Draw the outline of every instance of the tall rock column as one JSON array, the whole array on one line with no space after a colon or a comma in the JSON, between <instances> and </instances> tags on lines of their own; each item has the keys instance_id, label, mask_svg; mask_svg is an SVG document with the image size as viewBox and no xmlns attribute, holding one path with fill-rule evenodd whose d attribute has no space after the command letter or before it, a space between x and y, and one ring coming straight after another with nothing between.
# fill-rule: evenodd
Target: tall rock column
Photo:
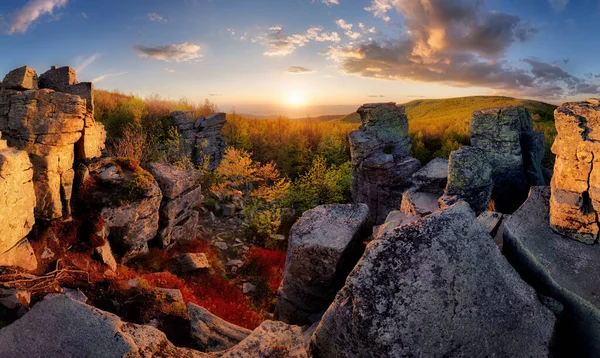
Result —
<instances>
[{"instance_id":1,"label":"tall rock column","mask_svg":"<svg viewBox=\"0 0 600 358\"><path fill-rule=\"evenodd\" d=\"M577 240L590 244L597 243L600 229L600 221L598 215L600 208L600 99L589 99L583 102L565 103L555 111L555 121L558 134L551 151L556 155L554 174L551 184L550 215L550 224L558 231Z\"/></svg>"},{"instance_id":2,"label":"tall rock column","mask_svg":"<svg viewBox=\"0 0 600 358\"><path fill-rule=\"evenodd\" d=\"M483 149L492 168L494 184L492 198L498 211L505 212L513 212L525 201L530 186L545 185L541 164L544 154L544 144L543 133L533 132L533 123L529 110L524 107L513 107L493 108L474 112L472 118L470 126L472 146Z\"/></svg>"},{"instance_id":3,"label":"tall rock column","mask_svg":"<svg viewBox=\"0 0 600 358\"><path fill-rule=\"evenodd\" d=\"M366 104L358 109L362 123L358 130L351 132L349 136L351 148L352 166L352 194L355 202L368 204L370 211L370 220L377 225L384 222L388 213L400 207L403 192L409 187L412 181L411 176L420 169L421 165L417 159L410 157L411 147L410 140L408 136L408 121L403 107L399 107L394 103L385 103L381 104Z\"/></svg>"}]
</instances>

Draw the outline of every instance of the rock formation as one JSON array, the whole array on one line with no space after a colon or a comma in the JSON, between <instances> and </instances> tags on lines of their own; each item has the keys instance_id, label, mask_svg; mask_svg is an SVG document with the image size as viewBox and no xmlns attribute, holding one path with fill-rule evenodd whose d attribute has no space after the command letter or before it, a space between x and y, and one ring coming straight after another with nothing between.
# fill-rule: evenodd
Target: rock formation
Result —
<instances>
[{"instance_id":1,"label":"rock formation","mask_svg":"<svg viewBox=\"0 0 600 358\"><path fill-rule=\"evenodd\" d=\"M219 165L222 160L226 146L225 137L220 133L226 122L226 113L216 113L207 117L201 116L195 120L193 112L176 111L171 114L177 126L178 131L182 138L184 154L192 160L192 162L200 166L206 166L210 170L215 170Z\"/></svg>"},{"instance_id":2,"label":"rock formation","mask_svg":"<svg viewBox=\"0 0 600 358\"><path fill-rule=\"evenodd\" d=\"M597 243L600 226L598 215L600 208L600 144L600 99L591 99L581 102L564 104L555 111L555 121L558 134L551 151L557 155L551 185L550 216L550 224L560 232L577 240L590 244Z\"/></svg>"},{"instance_id":3,"label":"rock formation","mask_svg":"<svg viewBox=\"0 0 600 358\"><path fill-rule=\"evenodd\" d=\"M478 215L488 209L493 187L492 170L491 166L487 163L485 152L481 149L469 146L465 146L450 153L447 188L444 195L440 200L440 206L443 208L451 205L460 200L465 200Z\"/></svg>"},{"instance_id":4,"label":"rock formation","mask_svg":"<svg viewBox=\"0 0 600 358\"><path fill-rule=\"evenodd\" d=\"M26 67L11 71L4 79L0 93L0 130L10 146L28 152L33 168L33 181L37 200L35 215L38 219L51 220L70 216L70 204L74 177L73 164L75 158L90 159L99 156L104 146L105 133L102 125L94 122L92 98L93 88L90 83L77 84L73 70L67 67L54 68L40 76L39 82L34 70Z\"/></svg>"},{"instance_id":5,"label":"rock formation","mask_svg":"<svg viewBox=\"0 0 600 358\"><path fill-rule=\"evenodd\" d=\"M165 249L180 240L192 240L196 238L196 231L198 223L199 215L194 209L200 206L203 198L199 182L200 174L197 170L184 170L171 165L160 163L151 163L150 170L157 182L163 194L163 200L161 204L160 215L160 227L158 233L158 240L160 245Z\"/></svg>"},{"instance_id":6,"label":"rock formation","mask_svg":"<svg viewBox=\"0 0 600 358\"><path fill-rule=\"evenodd\" d=\"M483 149L491 166L494 183L492 198L498 211L507 213L515 211L525 199L530 186L545 184L541 163L544 156L544 140L543 133L534 132L532 119L529 110L524 107L504 107L483 110L474 112L470 123L471 137L471 146Z\"/></svg>"},{"instance_id":7,"label":"rock formation","mask_svg":"<svg viewBox=\"0 0 600 358\"><path fill-rule=\"evenodd\" d=\"M187 306L190 317L190 334L192 338L201 350L208 352L222 351L231 348L247 337L253 332L249 330L225 321L214 315L204 308L188 302Z\"/></svg>"},{"instance_id":8,"label":"rock formation","mask_svg":"<svg viewBox=\"0 0 600 358\"><path fill-rule=\"evenodd\" d=\"M349 136L351 148L352 166L352 194L355 202L368 204L370 211L370 220L376 224L382 224L389 212L400 207L403 192L412 184L411 176L422 166L417 159L410 157L411 145L408 136L408 121L403 107L397 107L395 103L385 103L383 104L365 104L357 110L361 117L362 124L358 130L351 132Z\"/></svg>"},{"instance_id":9,"label":"rock formation","mask_svg":"<svg viewBox=\"0 0 600 358\"><path fill-rule=\"evenodd\" d=\"M533 289L526 284L504 258L477 220L473 212L466 203L460 202L445 210L428 216L415 223L402 226L377 238L369 244L365 253L326 312L311 339L311 350L315 357L389 357L412 356L433 357L450 356L481 357L486 356L547 357L555 323L554 314L539 302Z\"/></svg>"},{"instance_id":10,"label":"rock formation","mask_svg":"<svg viewBox=\"0 0 600 358\"><path fill-rule=\"evenodd\" d=\"M440 158L435 158L412 176L413 185L416 187L417 191L422 192L436 194L443 194L447 184L448 176L448 160Z\"/></svg>"},{"instance_id":11,"label":"rock formation","mask_svg":"<svg viewBox=\"0 0 600 358\"><path fill-rule=\"evenodd\" d=\"M27 153L13 148L8 148L5 140L0 139L0 266L7 266L16 265L33 271L37 266L36 256L31 257L32 250L26 237L35 223L34 210L36 203L34 186L32 181L33 177L33 169Z\"/></svg>"},{"instance_id":12,"label":"rock formation","mask_svg":"<svg viewBox=\"0 0 600 358\"><path fill-rule=\"evenodd\" d=\"M342 285L346 277L358 260L362 251L362 238L364 226L368 219L369 209L365 204L358 205L323 205L304 213L291 229L287 257L282 283L279 290L276 308L276 313L279 319L285 322L297 324L314 323L327 308Z\"/></svg>"},{"instance_id":13,"label":"rock formation","mask_svg":"<svg viewBox=\"0 0 600 358\"><path fill-rule=\"evenodd\" d=\"M564 311L560 312L557 329L556 350L562 353L555 356L600 356L600 277L596 274L600 269L600 246L596 245L591 246L568 238L554 231L551 227L551 218L549 208L552 204L549 187L533 187L528 199L505 223L503 252L519 272L541 295L548 296L564 306ZM571 161L576 162L575 157Z\"/></svg>"},{"instance_id":14,"label":"rock formation","mask_svg":"<svg viewBox=\"0 0 600 358\"><path fill-rule=\"evenodd\" d=\"M409 216L426 216L438 210L438 200L440 199L440 195L431 193L417 191L417 188L411 188L403 194L401 206L401 212Z\"/></svg>"}]
</instances>

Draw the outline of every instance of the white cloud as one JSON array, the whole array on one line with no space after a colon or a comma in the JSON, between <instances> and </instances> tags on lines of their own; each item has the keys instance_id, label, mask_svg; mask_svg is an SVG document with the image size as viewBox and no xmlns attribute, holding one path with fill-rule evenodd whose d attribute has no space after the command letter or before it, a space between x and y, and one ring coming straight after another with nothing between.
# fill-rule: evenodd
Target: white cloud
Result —
<instances>
[{"instance_id":1,"label":"white cloud","mask_svg":"<svg viewBox=\"0 0 600 358\"><path fill-rule=\"evenodd\" d=\"M156 13L149 13L148 16L150 21L156 22L160 22L164 23L168 22L164 17Z\"/></svg>"},{"instance_id":2,"label":"white cloud","mask_svg":"<svg viewBox=\"0 0 600 358\"><path fill-rule=\"evenodd\" d=\"M88 17L87 13L83 12L81 12L81 16L85 19L89 18Z\"/></svg>"},{"instance_id":3,"label":"white cloud","mask_svg":"<svg viewBox=\"0 0 600 358\"><path fill-rule=\"evenodd\" d=\"M386 22L388 22L392 19L386 14L391 10L393 6L392 5L394 0L372 0L370 7L365 7L364 10L373 13L374 17L383 19Z\"/></svg>"},{"instance_id":4,"label":"white cloud","mask_svg":"<svg viewBox=\"0 0 600 358\"><path fill-rule=\"evenodd\" d=\"M299 66L290 66L286 71L287 73L294 74L307 74L316 72L314 70Z\"/></svg>"},{"instance_id":5,"label":"white cloud","mask_svg":"<svg viewBox=\"0 0 600 358\"><path fill-rule=\"evenodd\" d=\"M175 61L176 62L189 62L198 59L202 57L200 45L190 44L186 42L185 43L160 46L148 47L137 45L139 46L134 46L140 57L150 57L167 62Z\"/></svg>"},{"instance_id":6,"label":"white cloud","mask_svg":"<svg viewBox=\"0 0 600 358\"><path fill-rule=\"evenodd\" d=\"M68 1L69 0L29 0L24 7L13 13L8 34L21 33L25 33L30 26L41 16L47 14L52 15L55 8L65 7Z\"/></svg>"},{"instance_id":7,"label":"white cloud","mask_svg":"<svg viewBox=\"0 0 600 358\"><path fill-rule=\"evenodd\" d=\"M345 20L341 19L337 19L335 23L343 30L345 31L345 35L350 38L350 39L355 40L361 37L362 35L358 32L356 32L352 31L353 27L353 24L347 23Z\"/></svg>"},{"instance_id":8,"label":"white cloud","mask_svg":"<svg viewBox=\"0 0 600 358\"><path fill-rule=\"evenodd\" d=\"M174 70L169 68L165 68L165 71L168 73L173 73L176 71Z\"/></svg>"},{"instance_id":9,"label":"white cloud","mask_svg":"<svg viewBox=\"0 0 600 358\"><path fill-rule=\"evenodd\" d=\"M127 72L121 72L117 73L111 73L102 75L92 79L92 83L97 83L102 81L108 78L113 77L119 76L129 73Z\"/></svg>"},{"instance_id":10,"label":"white cloud","mask_svg":"<svg viewBox=\"0 0 600 358\"><path fill-rule=\"evenodd\" d=\"M87 67L94 62L100 57L103 55L101 53L97 53L90 56L86 58L81 56L76 59L76 65L75 69L77 73L81 72Z\"/></svg>"},{"instance_id":11,"label":"white cloud","mask_svg":"<svg viewBox=\"0 0 600 358\"><path fill-rule=\"evenodd\" d=\"M559 12L565 9L569 2L569 0L548 0L549 4L552 6L553 10Z\"/></svg>"},{"instance_id":12,"label":"white cloud","mask_svg":"<svg viewBox=\"0 0 600 358\"><path fill-rule=\"evenodd\" d=\"M340 42L340 35L336 32L326 32L320 26L308 28L305 32L291 35L286 35L282 26L273 26L269 28L269 32L261 36L253 38L251 42L259 43L268 48L263 54L267 56L285 56L294 52L299 47L303 47L311 41L322 42Z\"/></svg>"},{"instance_id":13,"label":"white cloud","mask_svg":"<svg viewBox=\"0 0 600 358\"><path fill-rule=\"evenodd\" d=\"M339 0L321 0L322 3L328 6L337 5L339 5ZM314 3L316 0L311 1Z\"/></svg>"}]
</instances>

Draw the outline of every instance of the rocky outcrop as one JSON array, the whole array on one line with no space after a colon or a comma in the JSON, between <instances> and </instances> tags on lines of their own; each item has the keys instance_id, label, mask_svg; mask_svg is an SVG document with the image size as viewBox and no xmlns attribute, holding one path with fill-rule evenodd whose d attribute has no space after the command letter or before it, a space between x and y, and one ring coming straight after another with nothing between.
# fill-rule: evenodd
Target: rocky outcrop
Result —
<instances>
[{"instance_id":1,"label":"rocky outcrop","mask_svg":"<svg viewBox=\"0 0 600 358\"><path fill-rule=\"evenodd\" d=\"M446 187L448 178L448 160L440 158L435 158L412 176L413 184L419 192L422 192L442 195Z\"/></svg>"},{"instance_id":2,"label":"rocky outcrop","mask_svg":"<svg viewBox=\"0 0 600 358\"><path fill-rule=\"evenodd\" d=\"M411 177L421 166L420 162L414 158L410 157L411 145L408 136L408 121L403 107L399 107L394 103L366 104L358 109L362 123L358 130L351 132L349 136L351 149L352 165L352 193L355 203L366 203L369 207L371 221L376 224L382 224L389 212L400 207L403 192L410 186L412 181Z\"/></svg>"},{"instance_id":3,"label":"rocky outcrop","mask_svg":"<svg viewBox=\"0 0 600 358\"><path fill-rule=\"evenodd\" d=\"M497 210L504 213L510 213L517 209L525 199L530 186L545 184L541 163L544 156L544 140L543 133L534 132L532 119L529 110L520 106L488 109L474 112L472 118L470 126L471 134L471 145L484 150L488 161L491 165L494 184L492 196Z\"/></svg>"},{"instance_id":4,"label":"rocky outcrop","mask_svg":"<svg viewBox=\"0 0 600 358\"><path fill-rule=\"evenodd\" d=\"M211 352L224 351L234 346L247 337L252 333L250 330L238 326L223 320L202 307L188 302L187 306L190 318L190 334L194 342L202 351Z\"/></svg>"},{"instance_id":5,"label":"rocky outcrop","mask_svg":"<svg viewBox=\"0 0 600 358\"><path fill-rule=\"evenodd\" d=\"M165 249L180 240L192 240L196 238L196 232L199 218L199 214L194 209L200 206L203 199L201 188L199 183L200 175L198 171L192 169L188 170L181 169L169 164L157 163L150 164L150 170L157 182L163 194L163 200L161 204L160 215L160 227L158 233L157 239L160 245Z\"/></svg>"},{"instance_id":6,"label":"rocky outcrop","mask_svg":"<svg viewBox=\"0 0 600 358\"><path fill-rule=\"evenodd\" d=\"M5 141L0 138L0 266L18 266L31 270L37 269L37 262L35 256L29 254L33 252L26 237L31 230L35 222L34 211L36 204L34 185L32 181L33 177L33 169L27 153L13 148L8 148Z\"/></svg>"},{"instance_id":7,"label":"rocky outcrop","mask_svg":"<svg viewBox=\"0 0 600 358\"><path fill-rule=\"evenodd\" d=\"M564 308L559 317L557 329L557 350L562 353L555 356L600 356L600 277L596 274L600 269L600 246L596 245L591 246L568 238L554 231L550 224L549 208L550 204L550 189L546 187L533 187L527 200L505 223L503 252L523 277L542 295L547 296L559 302Z\"/></svg>"},{"instance_id":8,"label":"rocky outcrop","mask_svg":"<svg viewBox=\"0 0 600 358\"><path fill-rule=\"evenodd\" d=\"M555 316L538 301L535 291L525 283L504 258L477 220L467 203L460 202L447 209L386 233L369 244L365 253L325 314L311 339L311 350L315 357L390 357L411 356L434 357L450 356L481 357L486 356L547 357L555 323Z\"/></svg>"},{"instance_id":9,"label":"rocky outcrop","mask_svg":"<svg viewBox=\"0 0 600 358\"><path fill-rule=\"evenodd\" d=\"M253 331L251 335L229 350L219 354L218 357L227 358L250 357L275 357L298 358L309 358L307 351L301 328L297 326L292 326L282 322L270 321L264 321L258 328Z\"/></svg>"},{"instance_id":10,"label":"rocky outcrop","mask_svg":"<svg viewBox=\"0 0 600 358\"><path fill-rule=\"evenodd\" d=\"M210 355L184 348L178 348L168 341L164 333L152 327L124 322L117 316L61 295L41 301L19 320L0 330L0 357L7 357L108 357L208 357Z\"/></svg>"},{"instance_id":11,"label":"rocky outcrop","mask_svg":"<svg viewBox=\"0 0 600 358\"><path fill-rule=\"evenodd\" d=\"M276 309L276 314L281 321L297 324L314 323L327 308L342 285L346 277L358 260L362 251L362 241L365 225L368 219L369 209L364 203L359 205L324 205L308 211L295 223L291 230L286 262L283 278L278 294Z\"/></svg>"},{"instance_id":12,"label":"rocky outcrop","mask_svg":"<svg viewBox=\"0 0 600 358\"><path fill-rule=\"evenodd\" d=\"M207 117L201 116L195 119L193 112L175 111L172 115L183 143L183 150L187 157L191 158L192 162L200 166L205 166L210 170L215 170L219 165L222 160L226 146L225 137L220 133L226 122L226 113L216 113Z\"/></svg>"},{"instance_id":13,"label":"rocky outcrop","mask_svg":"<svg viewBox=\"0 0 600 358\"><path fill-rule=\"evenodd\" d=\"M581 102L564 104L555 111L555 121L558 134L552 148L552 152L557 155L551 185L550 214L550 224L558 231L576 240L591 244L597 243L600 227L600 221L598 214L600 207L600 100L592 99Z\"/></svg>"},{"instance_id":14,"label":"rocky outcrop","mask_svg":"<svg viewBox=\"0 0 600 358\"><path fill-rule=\"evenodd\" d=\"M459 150L451 152L449 161L448 178L448 182L444 196L440 200L440 207L444 208L453 204L460 200L465 200L478 215L488 209L493 188L492 169L486 159L485 152L481 149L467 146L463 146Z\"/></svg>"},{"instance_id":15,"label":"rocky outcrop","mask_svg":"<svg viewBox=\"0 0 600 358\"><path fill-rule=\"evenodd\" d=\"M426 192L420 192L415 188L411 188L403 194L401 206L401 212L409 216L426 216L438 210L438 200L440 199L440 195Z\"/></svg>"},{"instance_id":16,"label":"rocky outcrop","mask_svg":"<svg viewBox=\"0 0 600 358\"><path fill-rule=\"evenodd\" d=\"M502 246L503 242L503 236L505 223L509 219L511 215L507 214L497 213L499 212L486 211L479 215L477 219L481 224L486 232L492 237L499 246Z\"/></svg>"},{"instance_id":17,"label":"rocky outcrop","mask_svg":"<svg viewBox=\"0 0 600 358\"><path fill-rule=\"evenodd\" d=\"M156 236L159 225L159 211L162 199L161 190L152 175L141 168L132 160L124 158L105 158L89 165L89 177L85 184L86 188L81 199L92 212L90 216L97 216L99 224L103 227L96 234L109 241L113 252L124 261L148 251L148 242Z\"/></svg>"},{"instance_id":18,"label":"rocky outcrop","mask_svg":"<svg viewBox=\"0 0 600 358\"><path fill-rule=\"evenodd\" d=\"M40 76L39 83L33 69L25 67L10 72L0 92L0 130L10 146L28 152L33 167L34 175L33 179L37 200L35 215L37 219L52 220L70 216L70 206L74 176L73 165L77 149L77 158L90 159L99 156L104 144L105 133L102 125L93 121L92 84L77 84L73 70L67 67L60 69L53 69Z\"/></svg>"},{"instance_id":19,"label":"rocky outcrop","mask_svg":"<svg viewBox=\"0 0 600 358\"><path fill-rule=\"evenodd\" d=\"M397 210L396 210L389 213L385 222L381 225L373 227L373 233L372 238L375 240L381 237L387 233L392 231L401 226L415 222L421 219L421 216L414 216L408 215Z\"/></svg>"}]
</instances>

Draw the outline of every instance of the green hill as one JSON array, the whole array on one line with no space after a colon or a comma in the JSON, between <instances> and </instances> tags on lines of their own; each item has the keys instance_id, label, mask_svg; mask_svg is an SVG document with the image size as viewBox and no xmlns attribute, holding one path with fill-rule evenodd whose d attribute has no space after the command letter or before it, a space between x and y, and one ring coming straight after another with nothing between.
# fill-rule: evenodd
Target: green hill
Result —
<instances>
[{"instance_id":1,"label":"green hill","mask_svg":"<svg viewBox=\"0 0 600 358\"><path fill-rule=\"evenodd\" d=\"M534 122L535 129L544 132L546 143L546 155L543 165L552 166L554 158L549 149L554 140L556 133L554 125L554 111L557 107L553 105L536 101L494 96L474 96L443 99L430 99L416 100L403 104L406 109L406 113L409 120L409 133L412 139L414 155L423 162L427 161L435 157L447 157L450 151L469 143L469 124L473 111L496 107L523 105L531 111ZM340 121L350 123L360 123L360 118L357 112L343 117Z\"/></svg>"}]
</instances>

